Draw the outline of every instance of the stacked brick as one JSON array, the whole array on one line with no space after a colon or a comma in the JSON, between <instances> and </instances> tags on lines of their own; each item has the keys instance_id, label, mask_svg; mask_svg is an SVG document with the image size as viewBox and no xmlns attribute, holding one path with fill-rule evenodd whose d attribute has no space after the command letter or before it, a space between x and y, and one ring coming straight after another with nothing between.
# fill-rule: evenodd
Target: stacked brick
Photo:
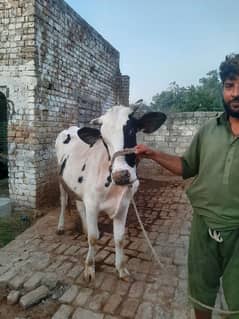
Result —
<instances>
[{"instance_id":1,"label":"stacked brick","mask_svg":"<svg viewBox=\"0 0 239 319\"><path fill-rule=\"evenodd\" d=\"M161 150L173 154L182 155L189 145L194 135L201 126L211 119L216 117L218 114L218 112L183 112L181 113L171 113L167 115L167 119L164 125L158 130L154 133L149 135L145 134L141 134L139 138L140 142L146 143L152 147L157 148Z\"/></svg>"},{"instance_id":2,"label":"stacked brick","mask_svg":"<svg viewBox=\"0 0 239 319\"><path fill-rule=\"evenodd\" d=\"M130 84L130 80L129 76L125 75L122 75L121 78L121 90L120 95L121 99L120 104L127 105L129 105L129 92Z\"/></svg>"},{"instance_id":3,"label":"stacked brick","mask_svg":"<svg viewBox=\"0 0 239 319\"><path fill-rule=\"evenodd\" d=\"M9 190L12 201L20 206L33 207L36 195L34 191L36 183L35 178L34 148L28 142L28 140L34 132L33 122L34 118L34 91L36 83L34 60L35 49L34 42L34 9L33 2L29 0L23 1L0 1L0 39L1 43L0 52L0 91L8 100L8 138L9 160Z\"/></svg>"},{"instance_id":4,"label":"stacked brick","mask_svg":"<svg viewBox=\"0 0 239 319\"><path fill-rule=\"evenodd\" d=\"M119 94L128 94L127 90L119 90L121 83L121 74L119 68L119 52L115 49L98 33L77 14L62 0L8 0L0 3L0 38L1 42L0 55L0 90L9 101L8 132L9 156L9 187L11 199L17 208L36 208L41 205L50 204L55 201L57 193L57 174L54 150L54 143L56 136L62 129L72 125L86 124L90 119L100 114L103 110L122 99L127 101L128 97L119 96Z\"/></svg>"}]
</instances>

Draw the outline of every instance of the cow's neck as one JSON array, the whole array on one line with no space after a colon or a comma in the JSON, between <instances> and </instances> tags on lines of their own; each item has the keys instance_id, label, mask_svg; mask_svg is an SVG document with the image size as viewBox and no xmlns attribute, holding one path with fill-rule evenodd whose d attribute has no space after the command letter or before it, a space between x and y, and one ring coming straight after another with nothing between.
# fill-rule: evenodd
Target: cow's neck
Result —
<instances>
[{"instance_id":1,"label":"cow's neck","mask_svg":"<svg viewBox=\"0 0 239 319\"><path fill-rule=\"evenodd\" d=\"M104 147L105 146L107 153L109 162L111 160L111 156L110 155L108 146L104 140L103 137L101 137Z\"/></svg>"}]
</instances>

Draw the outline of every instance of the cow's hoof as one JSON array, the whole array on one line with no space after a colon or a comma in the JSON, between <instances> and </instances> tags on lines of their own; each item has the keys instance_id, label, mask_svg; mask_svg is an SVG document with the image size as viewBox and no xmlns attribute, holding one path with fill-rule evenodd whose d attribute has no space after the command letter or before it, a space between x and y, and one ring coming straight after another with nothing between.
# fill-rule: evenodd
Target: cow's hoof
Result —
<instances>
[{"instance_id":1,"label":"cow's hoof","mask_svg":"<svg viewBox=\"0 0 239 319\"><path fill-rule=\"evenodd\" d=\"M122 268L118 270L119 276L119 278L124 280L129 281L130 277L130 274L127 268Z\"/></svg>"},{"instance_id":2,"label":"cow's hoof","mask_svg":"<svg viewBox=\"0 0 239 319\"><path fill-rule=\"evenodd\" d=\"M56 234L59 235L63 235L64 233L64 229L57 229Z\"/></svg>"},{"instance_id":3,"label":"cow's hoof","mask_svg":"<svg viewBox=\"0 0 239 319\"><path fill-rule=\"evenodd\" d=\"M95 270L94 266L85 266L84 275L84 279L88 282L94 281L95 279Z\"/></svg>"}]
</instances>

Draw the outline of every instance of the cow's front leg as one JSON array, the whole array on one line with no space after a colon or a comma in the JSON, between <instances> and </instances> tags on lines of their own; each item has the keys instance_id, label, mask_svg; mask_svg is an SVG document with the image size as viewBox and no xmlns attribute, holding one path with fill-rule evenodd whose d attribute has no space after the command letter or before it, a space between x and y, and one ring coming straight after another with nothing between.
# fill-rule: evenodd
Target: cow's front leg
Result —
<instances>
[{"instance_id":1,"label":"cow's front leg","mask_svg":"<svg viewBox=\"0 0 239 319\"><path fill-rule=\"evenodd\" d=\"M123 242L124 238L125 228L127 213L128 209L125 209L125 211L121 212L114 218L113 223L114 231L115 251L115 266L118 272L120 278L124 278L129 276L129 272L126 267L125 264L125 259L123 249Z\"/></svg>"},{"instance_id":2,"label":"cow's front leg","mask_svg":"<svg viewBox=\"0 0 239 319\"><path fill-rule=\"evenodd\" d=\"M57 234L59 234L59 235L64 233L64 216L65 210L67 203L68 199L68 195L66 191L64 189L61 183L60 182L59 188L60 186L60 201L61 209L58 224L57 230Z\"/></svg>"},{"instance_id":3,"label":"cow's front leg","mask_svg":"<svg viewBox=\"0 0 239 319\"><path fill-rule=\"evenodd\" d=\"M86 206L86 218L88 234L88 243L89 247L88 252L86 259L85 264L84 276L87 281L90 281L95 279L95 246L96 242L99 237L99 233L97 220L98 216L98 211L95 209L88 209Z\"/></svg>"}]
</instances>

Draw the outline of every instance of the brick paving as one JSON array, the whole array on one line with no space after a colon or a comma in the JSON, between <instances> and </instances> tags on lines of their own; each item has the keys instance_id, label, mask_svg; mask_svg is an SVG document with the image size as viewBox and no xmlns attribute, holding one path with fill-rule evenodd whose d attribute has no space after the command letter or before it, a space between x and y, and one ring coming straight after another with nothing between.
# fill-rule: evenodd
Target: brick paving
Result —
<instances>
[{"instance_id":1,"label":"brick paving","mask_svg":"<svg viewBox=\"0 0 239 319\"><path fill-rule=\"evenodd\" d=\"M191 208L184 192L185 184L180 180L171 178L159 181L142 180L135 200L147 232L163 266L161 269L154 260L146 243L132 207L130 207L127 222L125 241L125 250L128 268L131 274L131 279L127 281L119 280L114 267L114 246L112 238L112 221L105 215L101 215L99 225L101 236L96 248L96 278L94 283L88 283L84 281L83 274L84 261L87 250L87 242L84 235L79 234L79 223L77 213L66 214L66 230L63 236L56 235L56 231L59 209L50 211L15 240L0 250L0 287L7 293L10 304L19 303L20 307L24 307L22 318L36 319L28 315L28 309L34 303L45 302L50 299L55 302L57 306L52 313L42 319L74 319L83 318L118 319L122 318L151 319L186 319L193 318L191 308L187 300L186 262L191 218Z\"/></svg>"}]
</instances>

